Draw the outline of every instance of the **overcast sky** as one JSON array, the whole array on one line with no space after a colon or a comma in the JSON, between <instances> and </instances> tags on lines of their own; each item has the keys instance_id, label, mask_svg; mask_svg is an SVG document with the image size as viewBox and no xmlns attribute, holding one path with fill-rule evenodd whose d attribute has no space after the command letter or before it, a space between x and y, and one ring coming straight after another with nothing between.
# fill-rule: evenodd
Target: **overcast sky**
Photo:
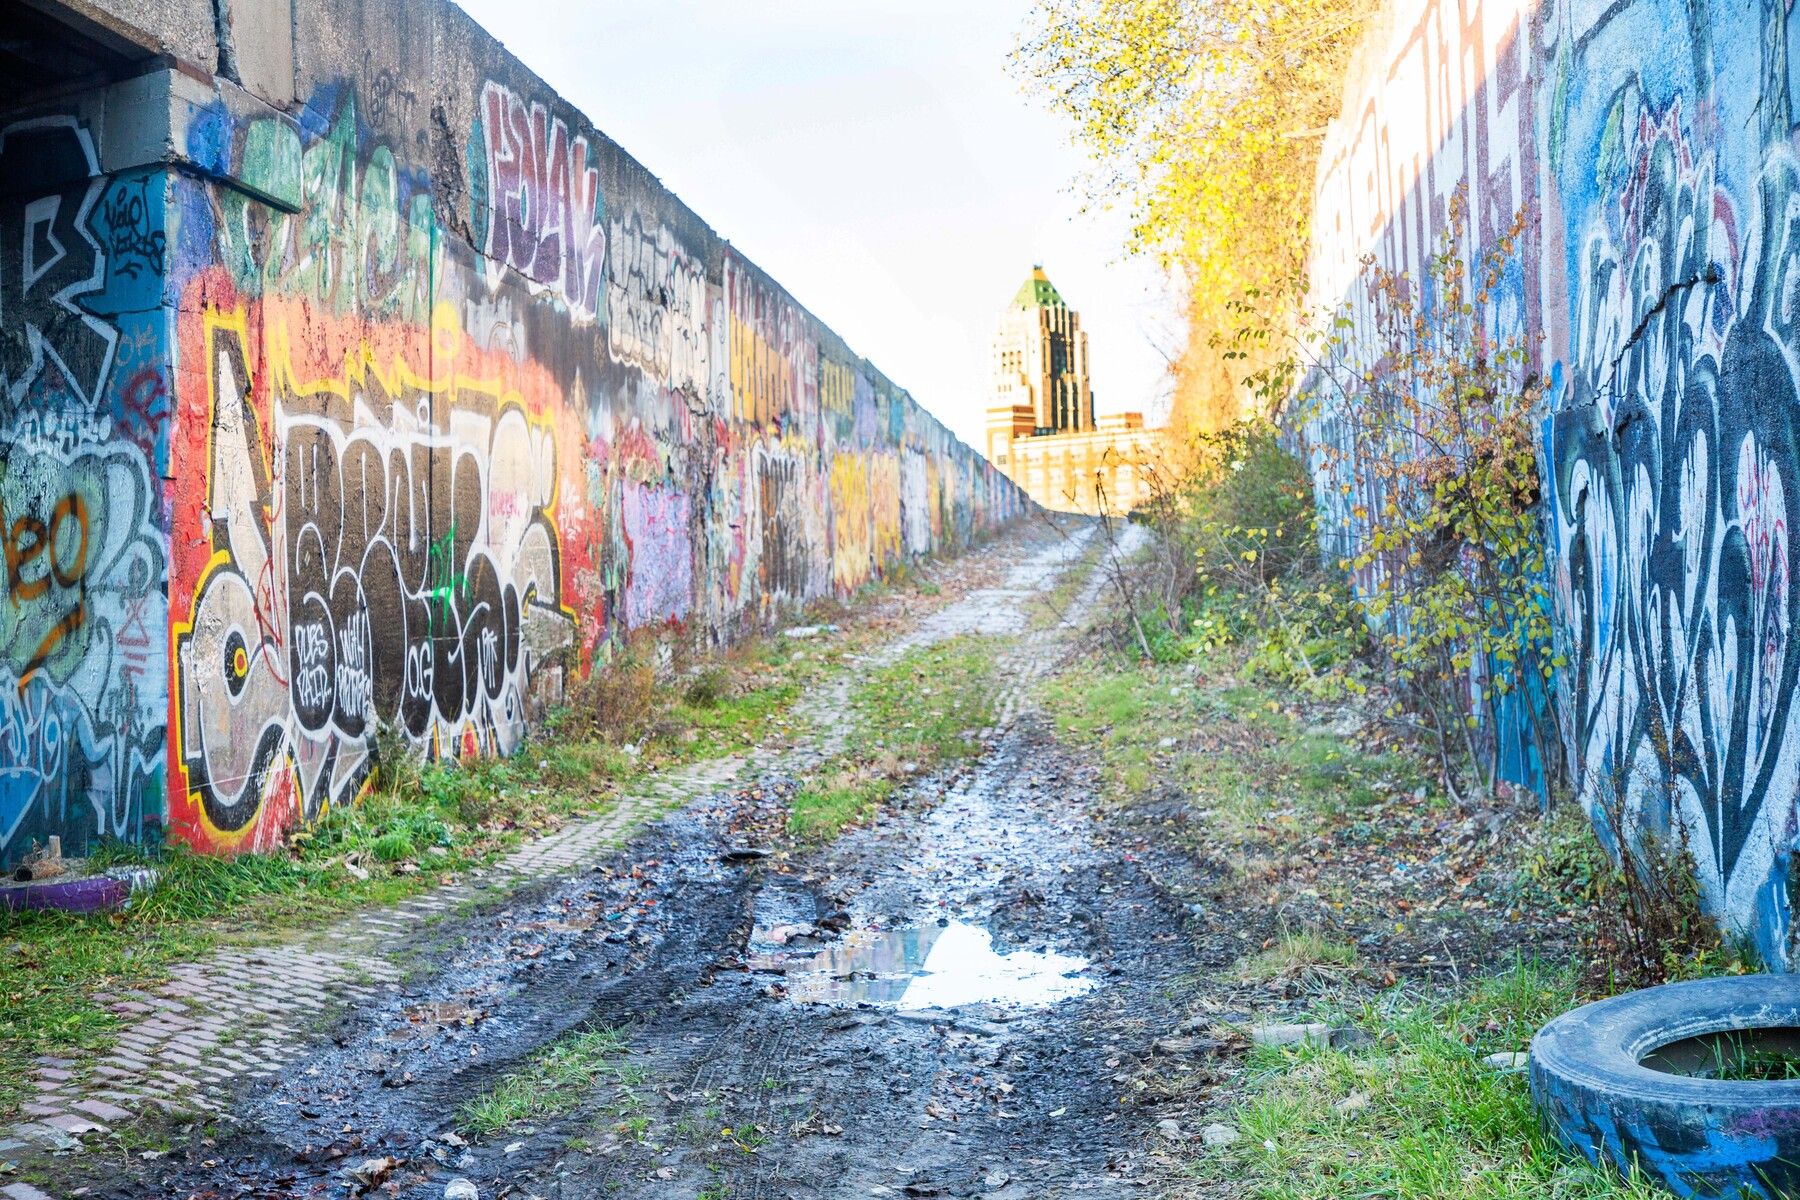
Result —
<instances>
[{"instance_id":1,"label":"overcast sky","mask_svg":"<svg viewBox=\"0 0 1800 1200\"><path fill-rule=\"evenodd\" d=\"M1089 333L1092 379L1099 412L1158 409L1170 321L1156 273L1143 263L1119 261L1124 224L1116 215L1082 216L1067 186L1083 165L1062 124L1024 94L1005 70L1006 56L1029 13L1028 0L462 0L462 6L729 240L970 443L980 447L987 382L987 346L998 313L1039 260Z\"/></svg>"}]
</instances>

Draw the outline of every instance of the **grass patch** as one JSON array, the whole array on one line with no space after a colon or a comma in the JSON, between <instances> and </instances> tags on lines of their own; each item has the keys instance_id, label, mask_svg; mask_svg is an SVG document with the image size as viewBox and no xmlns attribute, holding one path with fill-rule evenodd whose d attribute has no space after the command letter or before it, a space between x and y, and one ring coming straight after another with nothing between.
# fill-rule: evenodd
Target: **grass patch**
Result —
<instances>
[{"instance_id":1,"label":"grass patch","mask_svg":"<svg viewBox=\"0 0 1800 1200\"><path fill-rule=\"evenodd\" d=\"M1319 707L1309 698L1298 704L1292 689L1266 683L1244 683L1231 668L1242 652L1223 651L1201 665L1156 663L1108 652L1075 659L1044 685L1045 704L1064 738L1095 753L1101 769L1101 799L1112 806L1128 806L1150 795L1159 784L1174 782L1209 810L1212 842L1235 843L1273 833L1282 840L1318 823L1351 816L1393 795L1429 786L1428 775L1417 759L1394 748L1369 749L1369 740L1310 725Z\"/></svg>"},{"instance_id":2,"label":"grass patch","mask_svg":"<svg viewBox=\"0 0 1800 1200\"><path fill-rule=\"evenodd\" d=\"M1237 1145L1193 1162L1188 1170L1210 1182L1231 1182L1235 1194L1267 1200L1336 1200L1348 1196L1376 1196L1400 1200L1646 1200L1663 1195L1642 1182L1625 1181L1564 1157L1541 1129L1522 1074L1496 1072L1480 1061L1486 1054L1524 1049L1534 1028L1577 1001L1574 974L1523 963L1457 993L1422 996L1387 993L1347 1016L1377 1039L1368 1049L1343 1053L1315 1045L1256 1049L1250 1058L1252 1097L1229 1118L1245 1135Z\"/></svg>"},{"instance_id":3,"label":"grass patch","mask_svg":"<svg viewBox=\"0 0 1800 1200\"><path fill-rule=\"evenodd\" d=\"M457 1114L462 1127L478 1135L487 1135L528 1121L552 1118L580 1107L602 1083L633 1084L641 1081L645 1073L618 1061L628 1052L628 1041L618 1030L592 1030L557 1042L532 1057L522 1069L504 1078L498 1085L464 1105Z\"/></svg>"},{"instance_id":4,"label":"grass patch","mask_svg":"<svg viewBox=\"0 0 1800 1200\"><path fill-rule=\"evenodd\" d=\"M1009 639L966 635L908 652L896 662L873 673L854 692L851 700L852 730L847 742L857 748L823 767L801 787L790 803L789 832L804 841L827 841L849 824L868 818L903 780L978 755L981 746L975 735L993 721L997 687L994 665Z\"/></svg>"},{"instance_id":5,"label":"grass patch","mask_svg":"<svg viewBox=\"0 0 1800 1200\"><path fill-rule=\"evenodd\" d=\"M1239 978L1248 982L1263 982L1275 979L1294 979L1317 973L1322 967L1327 972L1340 972L1356 967L1359 956L1354 946L1329 939L1317 932L1285 933L1267 948L1241 959L1234 969Z\"/></svg>"},{"instance_id":6,"label":"grass patch","mask_svg":"<svg viewBox=\"0 0 1800 1200\"><path fill-rule=\"evenodd\" d=\"M827 840L850 824L864 820L873 814L897 786L897 779L866 763L841 759L804 783L790 803L789 831L802 840L813 841Z\"/></svg>"}]
</instances>

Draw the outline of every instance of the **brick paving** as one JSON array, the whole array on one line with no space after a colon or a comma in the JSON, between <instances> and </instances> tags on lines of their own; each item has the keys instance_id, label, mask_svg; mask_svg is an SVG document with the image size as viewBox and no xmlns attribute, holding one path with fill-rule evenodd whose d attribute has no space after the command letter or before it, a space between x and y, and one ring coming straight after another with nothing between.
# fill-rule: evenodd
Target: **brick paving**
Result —
<instances>
[{"instance_id":1,"label":"brick paving","mask_svg":"<svg viewBox=\"0 0 1800 1200\"><path fill-rule=\"evenodd\" d=\"M639 825L690 798L728 786L744 760L729 758L701 763L650 778L594 819L571 823L512 852L499 862L388 907L362 911L324 929L299 933L287 945L222 947L196 962L180 964L159 987L97 994L96 999L124 1019L114 1049L89 1061L49 1057L38 1058L20 1123L0 1132L0 1160L39 1151L77 1152L86 1136L103 1135L152 1111L229 1120L230 1089L245 1079L271 1076L306 1050L310 1030L337 1005L367 999L396 988L402 972L389 959L420 923L538 877L581 867L620 847ZM0 1187L6 1200L51 1200L25 1183Z\"/></svg>"}]
</instances>

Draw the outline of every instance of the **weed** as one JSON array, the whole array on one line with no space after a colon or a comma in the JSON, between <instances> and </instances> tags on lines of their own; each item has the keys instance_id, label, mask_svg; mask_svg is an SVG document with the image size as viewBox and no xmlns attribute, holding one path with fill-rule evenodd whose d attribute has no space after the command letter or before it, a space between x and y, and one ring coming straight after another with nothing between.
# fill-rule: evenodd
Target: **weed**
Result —
<instances>
[{"instance_id":1,"label":"weed","mask_svg":"<svg viewBox=\"0 0 1800 1200\"><path fill-rule=\"evenodd\" d=\"M724 669L713 667L696 674L689 683L683 695L683 702L696 709L713 709L728 694L729 678Z\"/></svg>"},{"instance_id":2,"label":"weed","mask_svg":"<svg viewBox=\"0 0 1800 1200\"><path fill-rule=\"evenodd\" d=\"M612 663L597 667L578 687L574 706L590 720L594 729L607 739L619 744L632 742L648 727L655 714L655 667L638 653L628 653Z\"/></svg>"},{"instance_id":3,"label":"weed","mask_svg":"<svg viewBox=\"0 0 1800 1200\"><path fill-rule=\"evenodd\" d=\"M1642 985L1727 973L1740 974L1758 970L1755 948L1746 939L1729 940L1703 906L1693 853L1685 829L1660 834L1644 827L1638 813L1627 811L1624 788L1596 789L1598 802L1594 828L1614 868L1601 878L1611 902L1600 906L1605 927L1601 941L1620 983ZM1676 811L1672 794L1665 804L1666 811Z\"/></svg>"},{"instance_id":4,"label":"weed","mask_svg":"<svg viewBox=\"0 0 1800 1200\"><path fill-rule=\"evenodd\" d=\"M416 857L417 851L408 832L404 830L394 830L377 837L372 845L375 857L382 862L389 863L404 861Z\"/></svg>"},{"instance_id":5,"label":"weed","mask_svg":"<svg viewBox=\"0 0 1800 1200\"><path fill-rule=\"evenodd\" d=\"M592 1030L555 1043L532 1057L522 1069L506 1077L498 1085L464 1105L457 1113L463 1126L479 1134L489 1134L529 1120L553 1117L577 1108L602 1080L617 1080L621 1070L615 1060L627 1052L628 1042L618 1030Z\"/></svg>"},{"instance_id":6,"label":"weed","mask_svg":"<svg viewBox=\"0 0 1800 1200\"><path fill-rule=\"evenodd\" d=\"M1789 1027L1727 1030L1699 1035L1659 1047L1642 1060L1642 1065L1673 1074L1735 1082L1789 1081L1800 1079L1800 1041Z\"/></svg>"},{"instance_id":7,"label":"weed","mask_svg":"<svg viewBox=\"0 0 1800 1200\"><path fill-rule=\"evenodd\" d=\"M1354 946L1332 941L1315 932L1285 933L1271 946L1241 960L1233 970L1245 982L1264 982L1276 979L1297 979L1319 974L1322 967L1328 973L1339 973L1357 965L1358 955Z\"/></svg>"}]
</instances>

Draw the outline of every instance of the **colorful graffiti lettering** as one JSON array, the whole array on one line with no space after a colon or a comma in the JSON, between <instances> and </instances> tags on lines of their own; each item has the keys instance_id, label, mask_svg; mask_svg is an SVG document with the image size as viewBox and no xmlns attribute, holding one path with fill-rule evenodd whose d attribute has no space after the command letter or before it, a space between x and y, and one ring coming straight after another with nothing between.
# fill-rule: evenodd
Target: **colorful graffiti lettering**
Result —
<instances>
[{"instance_id":1,"label":"colorful graffiti lettering","mask_svg":"<svg viewBox=\"0 0 1800 1200\"><path fill-rule=\"evenodd\" d=\"M210 193L210 219L218 227L219 256L240 292L251 299L264 295L308 296L333 311L423 322L429 320L435 237L429 187L415 174L402 169L390 146L364 137L354 92L330 88L315 98L305 115L325 127L303 150L300 131L287 118L269 117L249 121L236 136L236 158L219 169L235 172L245 188L220 188ZM217 155L215 122L226 121L222 108L195 126L190 138L195 155ZM269 197L282 197L292 208L271 204Z\"/></svg>"},{"instance_id":2,"label":"colorful graffiti lettering","mask_svg":"<svg viewBox=\"0 0 1800 1200\"><path fill-rule=\"evenodd\" d=\"M558 447L552 429L530 416L518 395L450 368L437 376L414 371L399 357L357 380L300 378L283 334L271 346L266 396L252 390L244 315L210 315L204 341L211 386L206 520L212 553L175 639L179 763L208 839L265 845L289 820L314 820L331 804L354 800L370 771L376 728L389 725L422 746L503 754L523 736L536 671L572 640L572 616L563 609L555 504ZM441 313L439 342L461 338Z\"/></svg>"},{"instance_id":3,"label":"colorful graffiti lettering","mask_svg":"<svg viewBox=\"0 0 1800 1200\"><path fill-rule=\"evenodd\" d=\"M737 417L763 427L785 428L817 413L817 343L804 338L802 313L789 299L757 280L752 274L728 261L726 268L726 302L730 323L730 379Z\"/></svg>"},{"instance_id":4,"label":"colorful graffiti lettering","mask_svg":"<svg viewBox=\"0 0 1800 1200\"><path fill-rule=\"evenodd\" d=\"M598 169L592 165L587 137L572 134L561 117L551 117L542 102L527 103L503 85L489 80L482 88L478 128L472 145L480 149L484 190L477 197L475 219L485 233L482 248L490 263L490 284L499 268L511 268L563 301L575 322L590 322L600 318L606 260L606 236Z\"/></svg>"}]
</instances>

